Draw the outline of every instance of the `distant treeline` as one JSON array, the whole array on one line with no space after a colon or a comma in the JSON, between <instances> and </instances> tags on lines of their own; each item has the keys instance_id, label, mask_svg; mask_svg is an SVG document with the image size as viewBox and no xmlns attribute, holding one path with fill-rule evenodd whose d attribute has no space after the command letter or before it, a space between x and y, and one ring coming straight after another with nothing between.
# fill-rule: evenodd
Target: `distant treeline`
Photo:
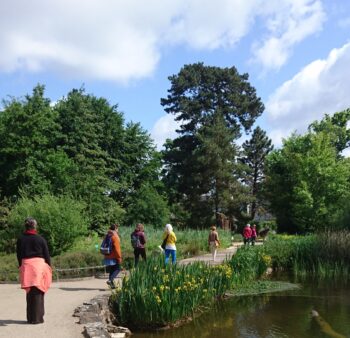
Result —
<instances>
[{"instance_id":1,"label":"distant treeline","mask_svg":"<svg viewBox=\"0 0 350 338\"><path fill-rule=\"evenodd\" d=\"M176 226L202 228L219 221L218 214L224 214L238 225L268 214L275 215L278 228L288 232L309 232L321 227L348 227L350 179L349 161L340 154L348 147L350 136L347 127L350 111L346 110L331 117L327 115L322 121L313 123L305 135L293 135L285 139L281 149L273 150L271 141L260 127L251 130L256 120L263 112L264 106L249 82L247 74L239 74L235 68L210 67L200 63L184 66L177 75L169 76L170 86L167 97L160 100L166 112L173 115L180 124L176 139L167 140L162 151L157 151L148 132L137 123L125 123L123 115L117 107L103 98L86 93L84 89L74 89L56 103L46 98L44 85L35 86L31 95L4 100L0 114L0 231L5 242L11 232L13 238L22 218L30 215L57 227L58 221L76 230L76 235L89 231L100 231L113 221L129 225L141 222L159 227L170 221ZM250 133L250 138L241 147L236 144L243 132Z\"/></svg>"}]
</instances>

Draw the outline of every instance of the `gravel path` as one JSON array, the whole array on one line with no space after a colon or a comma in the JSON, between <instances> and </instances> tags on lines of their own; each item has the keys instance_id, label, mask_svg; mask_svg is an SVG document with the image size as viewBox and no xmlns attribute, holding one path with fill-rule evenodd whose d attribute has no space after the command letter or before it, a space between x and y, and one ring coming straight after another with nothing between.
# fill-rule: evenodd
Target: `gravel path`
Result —
<instances>
[{"instance_id":1,"label":"gravel path","mask_svg":"<svg viewBox=\"0 0 350 338\"><path fill-rule=\"evenodd\" d=\"M0 337L17 338L57 338L82 337L83 326L76 323L77 318L72 317L75 308L82 304L83 302L91 299L98 294L109 292L106 286L105 279L89 279L85 280L53 283L50 289L45 296L45 309L44 324L32 325L27 324L26 319L26 295L24 290L22 290L18 284L0 284Z\"/></svg>"},{"instance_id":2,"label":"gravel path","mask_svg":"<svg viewBox=\"0 0 350 338\"><path fill-rule=\"evenodd\" d=\"M95 279L97 278L74 281L66 281L54 282L45 296L45 324L29 325L26 321L26 295L24 290L21 290L19 284L0 284L0 337L13 338L82 338L83 325L76 325L77 318L72 316L75 308L81 305L85 302L102 293L109 293L106 283L106 279ZM237 243L232 247L225 250L219 250L216 262L212 262L210 254L190 258L182 260L179 264L188 264L194 261L204 261L213 264L218 264L225 260L225 258L233 255L241 243Z\"/></svg>"}]
</instances>

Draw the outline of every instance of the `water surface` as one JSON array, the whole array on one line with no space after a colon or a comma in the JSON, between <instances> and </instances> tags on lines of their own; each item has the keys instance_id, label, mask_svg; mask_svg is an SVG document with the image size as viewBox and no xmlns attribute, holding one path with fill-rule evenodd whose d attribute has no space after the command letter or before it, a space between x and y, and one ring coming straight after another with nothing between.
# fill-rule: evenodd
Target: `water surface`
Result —
<instances>
[{"instance_id":1,"label":"water surface","mask_svg":"<svg viewBox=\"0 0 350 338\"><path fill-rule=\"evenodd\" d=\"M132 337L139 338L202 338L206 337L273 338L308 338L313 337L318 338L337 337L332 334L338 334L343 337L350 338L350 283L329 281L325 282L310 281L302 284L300 289L254 296L247 296L235 297L217 304L211 311L202 315L190 323L175 329L152 333L138 333ZM317 311L332 330L330 335L324 332L317 321L310 315L313 309Z\"/></svg>"}]
</instances>

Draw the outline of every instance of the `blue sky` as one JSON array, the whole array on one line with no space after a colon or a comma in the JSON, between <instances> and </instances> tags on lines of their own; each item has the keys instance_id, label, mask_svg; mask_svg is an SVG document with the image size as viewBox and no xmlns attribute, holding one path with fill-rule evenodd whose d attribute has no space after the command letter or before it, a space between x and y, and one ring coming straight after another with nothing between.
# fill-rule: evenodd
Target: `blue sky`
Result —
<instances>
[{"instance_id":1,"label":"blue sky","mask_svg":"<svg viewBox=\"0 0 350 338\"><path fill-rule=\"evenodd\" d=\"M18 97L28 94L38 82L46 85L46 96L55 102L74 88L79 88L83 85L88 93L105 97L113 104L118 104L127 121L139 122L150 133L159 147L166 137L173 137L176 126L172 116L164 113L159 98L165 97L170 86L167 76L178 73L183 65L197 62L220 67L236 66L240 73L248 72L252 83L265 105L265 111L256 123L266 130L276 146L293 131L303 132L309 123L320 118L326 113L332 113L350 107L350 96L348 92L350 73L350 2L342 0L152 0L146 1L130 0L14 0L0 2L0 97L5 99L8 95Z\"/></svg>"}]
</instances>

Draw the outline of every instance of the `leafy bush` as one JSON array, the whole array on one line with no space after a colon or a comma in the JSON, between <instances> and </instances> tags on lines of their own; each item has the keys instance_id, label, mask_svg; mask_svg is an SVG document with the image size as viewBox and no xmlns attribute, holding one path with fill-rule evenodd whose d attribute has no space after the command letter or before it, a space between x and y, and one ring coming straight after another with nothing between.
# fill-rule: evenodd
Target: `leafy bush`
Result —
<instances>
[{"instance_id":1,"label":"leafy bush","mask_svg":"<svg viewBox=\"0 0 350 338\"><path fill-rule=\"evenodd\" d=\"M0 282L18 281L19 278L18 265L17 259L15 254L8 254L4 255L0 255Z\"/></svg>"},{"instance_id":2,"label":"leafy bush","mask_svg":"<svg viewBox=\"0 0 350 338\"><path fill-rule=\"evenodd\" d=\"M8 242L7 251L15 251L15 244L16 240L23 231L23 226L24 220L28 217L34 217L38 222L38 232L47 240L51 256L55 256L65 251L71 247L76 238L86 233L88 221L84 214L85 205L81 202L67 196L62 196L58 197L47 194L48 195L38 196L33 199L27 197L21 198L11 211L8 220L9 228L4 234Z\"/></svg>"}]
</instances>

